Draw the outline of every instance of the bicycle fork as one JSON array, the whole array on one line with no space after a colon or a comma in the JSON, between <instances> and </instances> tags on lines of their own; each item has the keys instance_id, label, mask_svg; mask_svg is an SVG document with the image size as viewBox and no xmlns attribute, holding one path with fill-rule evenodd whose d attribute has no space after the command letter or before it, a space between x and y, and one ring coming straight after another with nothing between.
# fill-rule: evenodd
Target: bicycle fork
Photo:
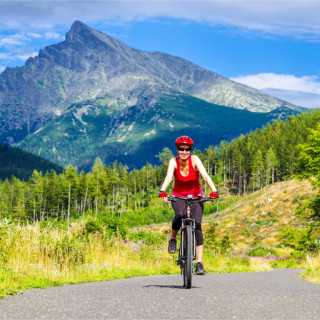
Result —
<instances>
[{"instance_id":1,"label":"bicycle fork","mask_svg":"<svg viewBox=\"0 0 320 320\"><path fill-rule=\"evenodd\" d=\"M181 266L181 274L182 272L182 268L185 263L186 256L185 249L185 245L184 240L185 242L185 237L184 235L186 231L186 227L187 225L191 225L192 229L192 233L193 245L192 243L193 251L193 260L197 259L196 258L196 254L195 229L195 220L190 218L183 218L182 220L181 233L181 239L179 251L179 257L177 263L177 264Z\"/></svg>"},{"instance_id":2,"label":"bicycle fork","mask_svg":"<svg viewBox=\"0 0 320 320\"><path fill-rule=\"evenodd\" d=\"M192 228L192 237L193 241L192 245L193 249L193 260L197 259L196 258L196 248L195 231L195 219L192 219L191 216L191 209L189 204L186 209L187 214L187 218L182 222L183 227L185 228L185 223L183 223L184 221L188 223L189 224L191 224Z\"/></svg>"}]
</instances>

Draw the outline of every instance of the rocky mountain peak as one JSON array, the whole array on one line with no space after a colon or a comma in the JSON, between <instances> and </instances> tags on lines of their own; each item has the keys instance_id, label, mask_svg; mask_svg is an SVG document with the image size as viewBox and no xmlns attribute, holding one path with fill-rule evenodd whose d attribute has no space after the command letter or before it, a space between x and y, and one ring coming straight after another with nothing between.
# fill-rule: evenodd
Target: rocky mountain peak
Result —
<instances>
[{"instance_id":1,"label":"rocky mountain peak","mask_svg":"<svg viewBox=\"0 0 320 320\"><path fill-rule=\"evenodd\" d=\"M104 100L103 106L111 112L117 112L121 110L130 110L134 105L140 110L153 110L155 104L161 97L173 92L181 94L187 94L191 96L213 104L257 112L268 112L282 106L297 110L298 107L272 97L262 92L231 81L215 73L200 67L184 59L159 52L150 53L130 47L124 43L90 27L80 21L75 21L66 36L66 40L40 50L38 57L29 59L24 67L8 69L0 75L0 141L12 144L43 127L43 125L68 111L70 106L76 103L85 103L90 100L91 104L98 99Z\"/></svg>"},{"instance_id":2,"label":"rocky mountain peak","mask_svg":"<svg viewBox=\"0 0 320 320\"><path fill-rule=\"evenodd\" d=\"M108 35L91 28L84 23L80 21L75 21L72 25L70 31L66 35L66 39L65 41L72 44L81 43L81 45L89 49L94 50L98 48L103 49L102 48L109 50L121 51L126 50L130 48L120 41L115 39Z\"/></svg>"},{"instance_id":3,"label":"rocky mountain peak","mask_svg":"<svg viewBox=\"0 0 320 320\"><path fill-rule=\"evenodd\" d=\"M85 36L92 35L94 31L93 29L88 26L84 23L80 21L75 21L72 25L70 30L66 35L66 40L68 41L72 41L75 39L82 38Z\"/></svg>"}]
</instances>

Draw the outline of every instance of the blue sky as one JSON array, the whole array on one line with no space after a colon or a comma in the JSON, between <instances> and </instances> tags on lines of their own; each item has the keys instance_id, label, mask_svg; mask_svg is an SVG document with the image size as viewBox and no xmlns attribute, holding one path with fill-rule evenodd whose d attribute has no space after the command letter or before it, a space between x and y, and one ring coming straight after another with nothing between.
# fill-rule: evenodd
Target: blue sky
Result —
<instances>
[{"instance_id":1,"label":"blue sky","mask_svg":"<svg viewBox=\"0 0 320 320\"><path fill-rule=\"evenodd\" d=\"M100 31L105 32L133 47L148 51L159 51L182 57L223 76L259 89L296 104L308 107L320 107L320 21L319 17L320 1L263 0L185 1L155 0L141 1L27 1L0 1L0 73L7 67L23 66L28 57L37 55L38 51L45 46L57 43L63 40L73 21L79 20Z\"/></svg>"}]
</instances>

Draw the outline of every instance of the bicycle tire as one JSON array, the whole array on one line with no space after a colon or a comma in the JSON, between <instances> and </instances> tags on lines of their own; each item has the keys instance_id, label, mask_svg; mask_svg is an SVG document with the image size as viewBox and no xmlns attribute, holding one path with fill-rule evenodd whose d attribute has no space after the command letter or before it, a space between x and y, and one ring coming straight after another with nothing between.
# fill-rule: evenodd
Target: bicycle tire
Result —
<instances>
[{"instance_id":1,"label":"bicycle tire","mask_svg":"<svg viewBox=\"0 0 320 320\"><path fill-rule=\"evenodd\" d=\"M193 250L192 246L193 242L192 237L192 227L188 224L185 228L185 237L184 241L185 245L184 248L185 260L183 273L184 281L184 287L188 289L190 289L192 285L192 272L193 254Z\"/></svg>"}]
</instances>

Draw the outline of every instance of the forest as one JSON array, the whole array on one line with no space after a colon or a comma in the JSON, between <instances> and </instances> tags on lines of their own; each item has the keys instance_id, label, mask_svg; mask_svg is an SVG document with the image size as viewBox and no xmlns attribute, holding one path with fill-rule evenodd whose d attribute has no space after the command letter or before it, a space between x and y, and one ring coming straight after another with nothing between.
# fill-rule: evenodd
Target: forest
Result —
<instances>
[{"instance_id":1,"label":"forest","mask_svg":"<svg viewBox=\"0 0 320 320\"><path fill-rule=\"evenodd\" d=\"M58 173L62 173L63 168L56 164L48 160L19 148L0 143L0 179L3 180L8 177L14 176L19 179L26 180L31 176L35 168L39 171L45 172L53 169Z\"/></svg>"},{"instance_id":2,"label":"forest","mask_svg":"<svg viewBox=\"0 0 320 320\"><path fill-rule=\"evenodd\" d=\"M161 184L166 174L167 164L170 158L174 156L167 147L158 156L161 163L159 167L147 164L139 170L135 169L129 172L127 168L116 161L111 165L105 166L98 157L89 173L85 173L70 165L61 172L54 170L44 172L35 170L26 182L14 176L0 182L0 219L8 218L21 222L54 219L68 221L90 214L96 217L101 214L111 218L123 218L130 225L138 225L149 223L167 221L168 211L166 207L157 205L156 198ZM229 142L223 140L219 146L210 146L202 151L194 149L192 154L197 154L200 158L219 189L241 196L270 184L290 178L294 175L316 174L316 170L306 164L306 157L300 157L303 152L303 146L308 140L311 130L317 130L320 119L320 110L316 110L290 117L285 120L276 120L262 128L241 136ZM209 192L203 184L205 192Z\"/></svg>"}]
</instances>

